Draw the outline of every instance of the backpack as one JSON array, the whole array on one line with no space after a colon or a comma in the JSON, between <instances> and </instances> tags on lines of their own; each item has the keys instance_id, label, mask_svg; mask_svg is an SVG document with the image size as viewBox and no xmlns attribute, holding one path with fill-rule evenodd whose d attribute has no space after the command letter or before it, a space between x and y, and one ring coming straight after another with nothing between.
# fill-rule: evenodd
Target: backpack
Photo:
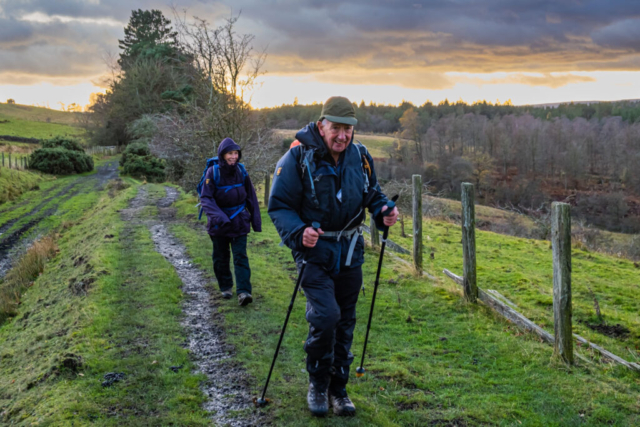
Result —
<instances>
[{"instance_id":1,"label":"backpack","mask_svg":"<svg viewBox=\"0 0 640 427\"><path fill-rule=\"evenodd\" d=\"M312 177L311 162L312 164L315 151L314 149L307 149L303 146L301 146L301 153L299 161L302 170L302 174L301 178L304 180L305 171L309 174L309 178L311 185L312 200L318 209L319 206L319 202L316 196L314 181ZM372 170L369 162L367 158L368 150L361 142L356 140L354 144L357 148L360 154L361 166L364 178L364 194L368 193L369 185L369 180L372 174Z\"/></svg>"},{"instance_id":2,"label":"backpack","mask_svg":"<svg viewBox=\"0 0 640 427\"><path fill-rule=\"evenodd\" d=\"M204 185L207 170L211 167L213 167L213 177L215 185L219 189L224 189L225 193L231 190L231 189L240 187L244 185L247 175L248 175L246 169L242 163L238 163L238 166L242 173L243 177L242 183L232 185L222 186L219 185L220 176L218 160L218 156L211 158L207 159L205 167L200 181L196 188L199 198L201 197L202 189ZM200 220L203 212L203 208L201 206L199 212L198 220ZM201 205L201 203L198 203L197 207Z\"/></svg>"}]
</instances>

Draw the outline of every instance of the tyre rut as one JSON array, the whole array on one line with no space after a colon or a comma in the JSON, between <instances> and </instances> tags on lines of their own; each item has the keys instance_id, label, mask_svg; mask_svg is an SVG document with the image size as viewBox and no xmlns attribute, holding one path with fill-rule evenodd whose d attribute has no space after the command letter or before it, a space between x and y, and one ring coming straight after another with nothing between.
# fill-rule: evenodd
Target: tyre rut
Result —
<instances>
[{"instance_id":1,"label":"tyre rut","mask_svg":"<svg viewBox=\"0 0 640 427\"><path fill-rule=\"evenodd\" d=\"M61 205L68 200L82 193L93 191L101 191L108 180L115 178L118 174L118 162L112 161L98 168L97 173L86 177L79 177L39 203L29 212L6 222L0 226L0 279L4 276L11 267L12 263L16 256L28 248L37 237L37 233L32 233L42 220L56 213ZM7 234L10 229L23 218L31 218L14 230ZM95 182L91 186L91 180ZM20 206L14 206L12 210Z\"/></svg>"}]
</instances>

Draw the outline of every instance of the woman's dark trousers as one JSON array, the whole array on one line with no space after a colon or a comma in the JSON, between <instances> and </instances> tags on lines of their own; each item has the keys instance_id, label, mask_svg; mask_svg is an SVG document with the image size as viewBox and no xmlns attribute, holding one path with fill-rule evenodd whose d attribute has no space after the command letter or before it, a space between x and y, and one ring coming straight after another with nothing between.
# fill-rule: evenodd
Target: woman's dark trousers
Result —
<instances>
[{"instance_id":1,"label":"woman's dark trousers","mask_svg":"<svg viewBox=\"0 0 640 427\"><path fill-rule=\"evenodd\" d=\"M242 293L251 293L252 290L250 281L251 273L246 249L247 243L247 235L232 238L224 237L216 237L210 236L213 243L213 256L212 254L214 272L221 291L225 291L230 290L233 286L232 274L230 268L230 259L231 251L233 254L234 269L236 281L236 292L238 295Z\"/></svg>"},{"instance_id":2,"label":"woman's dark trousers","mask_svg":"<svg viewBox=\"0 0 640 427\"><path fill-rule=\"evenodd\" d=\"M350 350L353 339L353 334L356 322L356 305L362 282L362 267L346 268L335 274L331 274L317 264L308 263L303 273L302 284L307 301L306 318L309 324L309 334L304 346L307 356L307 369L311 380L317 388L324 389L330 388L333 393L339 395L343 394L349 377L349 369L354 357Z\"/></svg>"}]
</instances>

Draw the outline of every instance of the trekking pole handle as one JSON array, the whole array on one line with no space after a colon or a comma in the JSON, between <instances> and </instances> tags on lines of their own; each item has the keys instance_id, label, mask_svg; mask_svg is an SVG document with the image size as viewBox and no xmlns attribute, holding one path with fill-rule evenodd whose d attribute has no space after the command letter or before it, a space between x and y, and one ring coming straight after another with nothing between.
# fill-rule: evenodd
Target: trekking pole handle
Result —
<instances>
[{"instance_id":1,"label":"trekking pole handle","mask_svg":"<svg viewBox=\"0 0 640 427\"><path fill-rule=\"evenodd\" d=\"M390 215L393 210L396 206L396 201L397 201L399 197L400 196L396 194L396 195L392 197L393 198L386 203L387 208L382 214L383 217ZM386 240L388 235L389 229L390 228L385 226L385 229L383 233L383 240L387 241Z\"/></svg>"},{"instance_id":2,"label":"trekking pole handle","mask_svg":"<svg viewBox=\"0 0 640 427\"><path fill-rule=\"evenodd\" d=\"M387 201L386 205L387 207L387 211L386 209L383 213L382 211L382 216L388 216L393 210L396 206L396 203L394 203L398 200L399 196L400 195L394 195L391 200Z\"/></svg>"}]
</instances>

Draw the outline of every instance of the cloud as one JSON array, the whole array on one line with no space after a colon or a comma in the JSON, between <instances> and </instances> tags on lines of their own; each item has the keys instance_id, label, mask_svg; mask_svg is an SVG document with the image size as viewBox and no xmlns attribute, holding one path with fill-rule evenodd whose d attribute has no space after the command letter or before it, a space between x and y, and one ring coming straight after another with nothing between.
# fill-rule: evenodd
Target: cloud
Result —
<instances>
[{"instance_id":1,"label":"cloud","mask_svg":"<svg viewBox=\"0 0 640 427\"><path fill-rule=\"evenodd\" d=\"M518 73L514 73L502 78L491 79L486 82L490 84L522 84L530 86L544 86L552 88L557 88L575 83L596 82L596 78L589 76L577 75L569 73L565 74L552 74L534 75Z\"/></svg>"},{"instance_id":2,"label":"cloud","mask_svg":"<svg viewBox=\"0 0 640 427\"><path fill-rule=\"evenodd\" d=\"M361 85L378 85L399 86L409 88L439 90L450 88L455 85L455 81L440 73L431 73L418 70L399 71L395 70L390 70L386 72L377 71L373 72L346 70L334 71L320 73L316 75L316 81L338 84Z\"/></svg>"},{"instance_id":3,"label":"cloud","mask_svg":"<svg viewBox=\"0 0 640 427\"><path fill-rule=\"evenodd\" d=\"M103 59L108 53L119 53L118 40L124 38L124 29L130 17L132 8L149 9L153 8L162 9L167 17L172 18L172 12L165 2L148 0L144 1L104 0L21 0L0 0L0 81L30 82L35 81L46 81L54 84L79 79L94 79L108 70ZM190 3L194 6L193 11L210 16L216 15L211 11L229 9L223 5L206 5L197 0L187 0L181 3L189 7Z\"/></svg>"},{"instance_id":4,"label":"cloud","mask_svg":"<svg viewBox=\"0 0 640 427\"><path fill-rule=\"evenodd\" d=\"M567 72L576 70L577 65L589 63L592 69L616 69L618 61L629 54L629 48L640 40L636 35L640 26L623 21L640 17L640 2L630 1L593 0L587 3L526 0L516 2L471 0L464 2L430 2L374 0L333 1L297 0L283 0L276 3L245 0L236 0L233 7L242 7L243 16L257 23L258 40L269 40L268 68L277 73L283 68L280 59L295 56L302 60L302 72L307 65L310 71L323 67L330 70L330 61L340 64L349 63L354 67L364 69L370 66L385 68L426 67L432 72L476 70L480 72L513 71Z\"/></svg>"},{"instance_id":5,"label":"cloud","mask_svg":"<svg viewBox=\"0 0 640 427\"><path fill-rule=\"evenodd\" d=\"M636 52L640 52L640 17L633 19L627 19L610 24L593 32L592 37L594 41L600 46L629 49Z\"/></svg>"},{"instance_id":6,"label":"cloud","mask_svg":"<svg viewBox=\"0 0 640 427\"><path fill-rule=\"evenodd\" d=\"M448 72L486 73L511 73L508 83L557 88L572 83L587 82L587 77L572 73L579 71L612 70L640 70L640 2L632 0L577 0L561 2L553 0L467 0L463 2L414 0L282 0L266 2L261 0L181 0L179 8L188 8L187 16L195 15L219 23L221 18L242 11L237 26L238 32L254 34L256 48L268 47L265 69L274 74L313 74L319 81L398 85L403 87L442 89L451 87L457 81ZM173 16L165 0L0 0L0 74L16 76L23 74L29 78L93 78L107 71L102 59L106 51L118 53L118 42L133 9L161 9L169 19Z\"/></svg>"}]
</instances>

